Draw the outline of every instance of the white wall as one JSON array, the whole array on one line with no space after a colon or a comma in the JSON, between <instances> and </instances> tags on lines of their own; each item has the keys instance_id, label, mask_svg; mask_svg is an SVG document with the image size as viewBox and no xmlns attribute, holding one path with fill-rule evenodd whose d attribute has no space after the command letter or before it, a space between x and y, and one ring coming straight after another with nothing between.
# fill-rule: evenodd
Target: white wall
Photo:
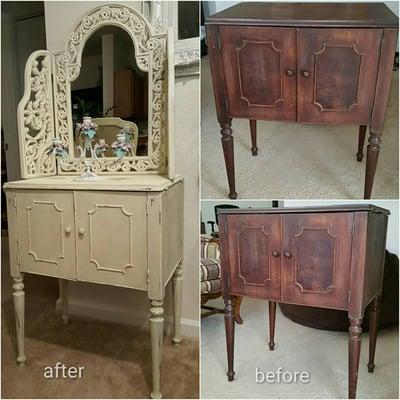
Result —
<instances>
[{"instance_id":1,"label":"white wall","mask_svg":"<svg viewBox=\"0 0 400 400\"><path fill-rule=\"evenodd\" d=\"M389 217L388 226L387 242L386 247L389 251L399 256L399 202L396 200L380 200L366 201L360 200L358 201L350 200L284 200L284 207L295 207L304 206L325 205L350 204L359 204L364 202L368 204L370 203L390 210L391 214Z\"/></svg>"},{"instance_id":2,"label":"white wall","mask_svg":"<svg viewBox=\"0 0 400 400\"><path fill-rule=\"evenodd\" d=\"M198 337L199 319L199 223L198 219L199 211L198 203L199 193L199 76L192 76L176 79L175 92L175 131L176 171L184 175L185 181L184 224L184 276L182 319L182 334L187 336ZM71 313L79 314L84 316L139 325L148 326L148 318L149 302L146 293L121 288L90 284L78 283L70 283L69 301ZM45 2L46 30L48 50L59 50L63 48L68 36L79 18L91 9L99 5L114 3L122 3L141 10L141 2L129 2L117 1L109 2L87 1L71 2ZM166 315L171 315L171 291L168 287L165 303Z\"/></svg>"}]
</instances>

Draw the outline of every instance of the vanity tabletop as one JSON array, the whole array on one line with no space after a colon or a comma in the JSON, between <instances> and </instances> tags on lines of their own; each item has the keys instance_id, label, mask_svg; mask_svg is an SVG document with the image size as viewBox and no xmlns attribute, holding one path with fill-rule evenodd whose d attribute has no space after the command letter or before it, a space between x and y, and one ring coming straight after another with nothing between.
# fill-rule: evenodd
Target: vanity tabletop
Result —
<instances>
[{"instance_id":1,"label":"vanity tabletop","mask_svg":"<svg viewBox=\"0 0 400 400\"><path fill-rule=\"evenodd\" d=\"M398 28L398 17L383 3L331 3L327 2L317 3L295 3L263 2L247 2L239 4L215 14L207 18L206 24L252 25L279 26L308 26L317 27L321 26L338 27L389 27Z\"/></svg>"},{"instance_id":2,"label":"vanity tabletop","mask_svg":"<svg viewBox=\"0 0 400 400\"><path fill-rule=\"evenodd\" d=\"M61 175L8 182L4 184L4 189L40 189L63 190L91 190L114 191L163 191L178 182L183 180L182 175L177 175L173 181L164 176L147 174L145 175L101 175L102 180L94 181L76 181L77 175Z\"/></svg>"},{"instance_id":3,"label":"vanity tabletop","mask_svg":"<svg viewBox=\"0 0 400 400\"><path fill-rule=\"evenodd\" d=\"M217 214L280 214L303 213L313 213L342 212L352 212L365 211L370 212L390 214L390 211L384 208L371 204L344 204L340 205L315 206L295 207L281 207L262 209L255 208L225 209L219 209Z\"/></svg>"}]
</instances>

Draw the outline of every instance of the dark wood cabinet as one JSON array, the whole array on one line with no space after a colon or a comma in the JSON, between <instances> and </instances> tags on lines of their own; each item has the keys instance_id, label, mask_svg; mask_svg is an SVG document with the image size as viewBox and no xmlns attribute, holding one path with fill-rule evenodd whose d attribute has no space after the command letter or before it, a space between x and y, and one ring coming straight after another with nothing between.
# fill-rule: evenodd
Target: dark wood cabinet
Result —
<instances>
[{"instance_id":1,"label":"dark wood cabinet","mask_svg":"<svg viewBox=\"0 0 400 400\"><path fill-rule=\"evenodd\" d=\"M207 21L207 36L218 120L221 126L222 141L228 177L230 198L236 198L233 145L231 118L244 118L250 120L253 155L257 155L256 120L270 120L333 124L355 124L360 126L359 145L357 160L361 162L365 136L365 127L370 126L364 198L370 198L379 150L396 43L398 20L383 3L328 4L316 3L242 3L212 16Z\"/></svg>"},{"instance_id":2,"label":"dark wood cabinet","mask_svg":"<svg viewBox=\"0 0 400 400\"><path fill-rule=\"evenodd\" d=\"M372 302L371 313L369 372L373 372L380 297L382 286L387 225L389 211L372 205L345 205L341 206L293 208L274 208L266 210L250 209L221 210L218 215L220 238L221 262L228 358L228 379L233 380L234 315L233 310L235 295L268 300L270 313L270 350L274 349L274 338L276 302L349 311L349 398L355 398L361 342L361 325L366 306Z\"/></svg>"}]
</instances>

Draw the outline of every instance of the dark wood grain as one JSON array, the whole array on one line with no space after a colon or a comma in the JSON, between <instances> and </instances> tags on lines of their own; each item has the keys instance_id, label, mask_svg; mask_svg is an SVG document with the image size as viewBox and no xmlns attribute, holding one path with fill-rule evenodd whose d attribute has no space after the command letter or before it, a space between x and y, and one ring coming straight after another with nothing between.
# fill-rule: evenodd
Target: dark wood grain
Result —
<instances>
[{"instance_id":1,"label":"dark wood grain","mask_svg":"<svg viewBox=\"0 0 400 400\"><path fill-rule=\"evenodd\" d=\"M274 336L275 338L275 331L276 311L276 302L272 301L269 301L269 343L268 343L270 352L271 351L273 351L275 347Z\"/></svg>"},{"instance_id":2,"label":"dark wood grain","mask_svg":"<svg viewBox=\"0 0 400 400\"><path fill-rule=\"evenodd\" d=\"M356 156L358 162L361 162L363 158L363 153L365 141L366 132L367 126L365 125L360 125L359 128L358 148L358 150Z\"/></svg>"},{"instance_id":3,"label":"dark wood grain","mask_svg":"<svg viewBox=\"0 0 400 400\"><path fill-rule=\"evenodd\" d=\"M355 30L337 29L300 29L298 35L298 92L297 96L298 112L297 120L301 122L328 123L346 123L369 124L372 110L379 57L380 42L382 35L382 30L360 29ZM302 76L305 71L309 73L308 77Z\"/></svg>"},{"instance_id":4,"label":"dark wood grain","mask_svg":"<svg viewBox=\"0 0 400 400\"><path fill-rule=\"evenodd\" d=\"M250 126L251 140L252 148L251 146L252 155L255 156L258 154L257 139L257 121L255 120L250 119L249 122Z\"/></svg>"},{"instance_id":5,"label":"dark wood grain","mask_svg":"<svg viewBox=\"0 0 400 400\"><path fill-rule=\"evenodd\" d=\"M340 27L398 27L398 18L387 6L382 3L331 3L327 2L323 3L300 3L258 2L244 2L222 11L211 16L206 20L206 24L222 24L284 26L307 26L320 27L325 26Z\"/></svg>"},{"instance_id":6,"label":"dark wood grain","mask_svg":"<svg viewBox=\"0 0 400 400\"><path fill-rule=\"evenodd\" d=\"M350 318L349 337L349 358L348 373L349 377L348 394L348 399L355 399L356 395L358 376L359 364L361 345L361 338L362 330L361 326L362 322L362 319L354 319Z\"/></svg>"},{"instance_id":7,"label":"dark wood grain","mask_svg":"<svg viewBox=\"0 0 400 400\"><path fill-rule=\"evenodd\" d=\"M398 18L382 3L253 3L247 2L232 7L210 17L207 21L207 32L217 116L222 129L225 161L228 177L230 199L236 197L232 130L229 131L232 117L258 120L293 121L316 124L353 124L370 126L367 153L364 194L365 200L371 197L380 147L398 30ZM257 153L254 129L252 133L252 155ZM359 148L363 143L365 133L362 127L359 136ZM361 161L363 153L359 149L356 160Z\"/></svg>"},{"instance_id":8,"label":"dark wood grain","mask_svg":"<svg viewBox=\"0 0 400 400\"><path fill-rule=\"evenodd\" d=\"M380 312L380 297L379 295L375 297L370 306L370 312L369 335L369 353L368 372L373 373L375 366L374 362L375 358L375 354L377 337L379 320Z\"/></svg>"},{"instance_id":9,"label":"dark wood grain","mask_svg":"<svg viewBox=\"0 0 400 400\"><path fill-rule=\"evenodd\" d=\"M252 297L269 301L269 347L272 351L276 345L274 341L276 302L348 311L349 323L349 398L354 398L356 394L362 331L361 326L366 306L371 303L371 325L369 371L373 370L379 312L378 298L382 291L388 210L368 204L350 205L337 206L271 209L267 210L250 209L221 210L218 215L220 233L221 267L225 305L225 319L228 359L228 379L232 381L234 374L233 363L234 321L231 301L236 296Z\"/></svg>"}]
</instances>

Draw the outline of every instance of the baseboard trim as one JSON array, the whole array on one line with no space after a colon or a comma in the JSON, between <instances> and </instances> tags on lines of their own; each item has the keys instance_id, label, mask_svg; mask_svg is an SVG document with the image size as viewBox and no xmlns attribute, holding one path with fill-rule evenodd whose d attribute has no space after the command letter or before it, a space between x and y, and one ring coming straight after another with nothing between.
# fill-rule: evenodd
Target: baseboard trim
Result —
<instances>
[{"instance_id":1,"label":"baseboard trim","mask_svg":"<svg viewBox=\"0 0 400 400\"><path fill-rule=\"evenodd\" d=\"M131 310L123 309L109 305L106 306L102 303L100 307L97 303L92 303L70 300L68 306L68 313L72 319L74 315L81 317L101 320L106 322L119 323L136 326L146 329L149 329L148 317L141 312L135 309ZM199 321L185 318L181 318L181 336L198 340L199 338ZM170 335L172 330L172 316L165 315L165 331L167 335ZM61 312L62 306L62 301L60 297L56 302L56 309Z\"/></svg>"}]
</instances>

